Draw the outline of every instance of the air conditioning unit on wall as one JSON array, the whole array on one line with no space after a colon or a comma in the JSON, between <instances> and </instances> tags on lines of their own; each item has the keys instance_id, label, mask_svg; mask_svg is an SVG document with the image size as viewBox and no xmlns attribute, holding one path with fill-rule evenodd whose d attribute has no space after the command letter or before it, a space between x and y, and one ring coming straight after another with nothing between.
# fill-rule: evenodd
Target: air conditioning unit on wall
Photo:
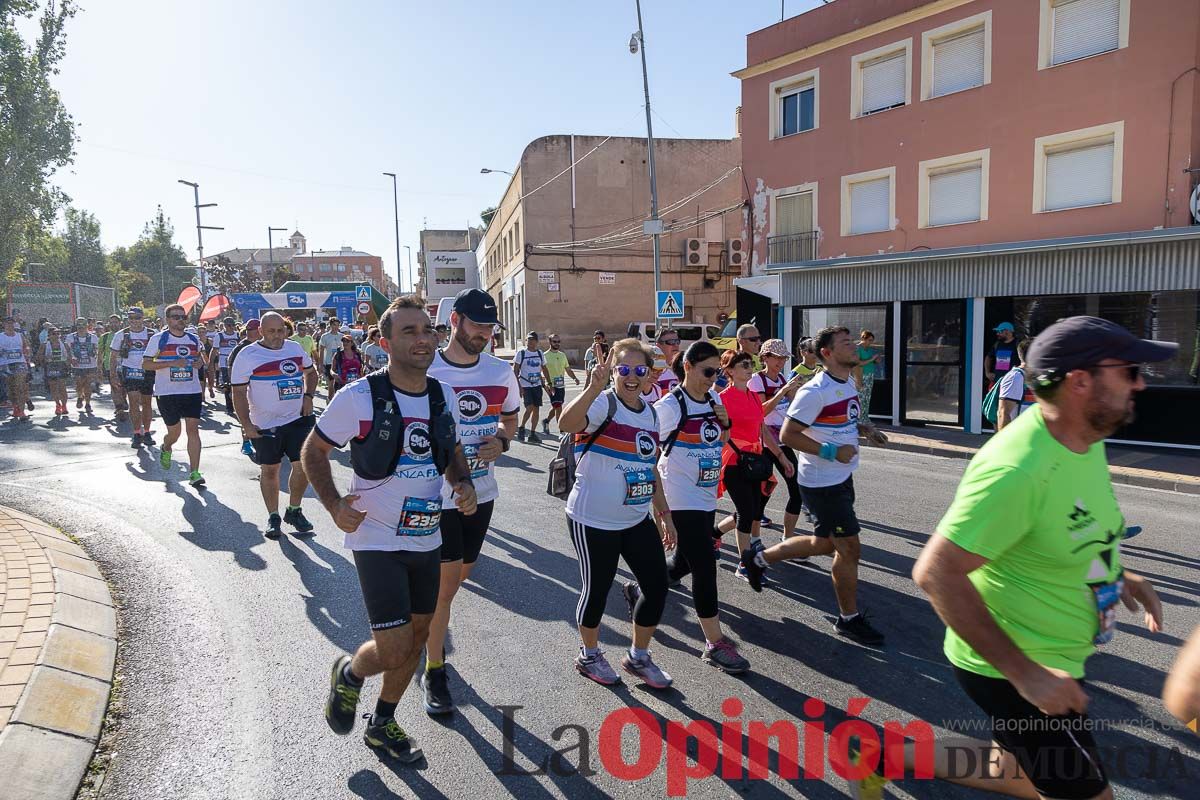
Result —
<instances>
[{"instance_id":1,"label":"air conditioning unit on wall","mask_svg":"<svg viewBox=\"0 0 1200 800\"><path fill-rule=\"evenodd\" d=\"M747 254L743 238L732 238L727 241L727 267L729 272L735 272L739 273L743 272L746 264Z\"/></svg>"},{"instance_id":2,"label":"air conditioning unit on wall","mask_svg":"<svg viewBox=\"0 0 1200 800\"><path fill-rule=\"evenodd\" d=\"M684 239L683 252L683 263L685 267L696 269L705 269L708 265L708 243L707 239L693 238Z\"/></svg>"}]
</instances>

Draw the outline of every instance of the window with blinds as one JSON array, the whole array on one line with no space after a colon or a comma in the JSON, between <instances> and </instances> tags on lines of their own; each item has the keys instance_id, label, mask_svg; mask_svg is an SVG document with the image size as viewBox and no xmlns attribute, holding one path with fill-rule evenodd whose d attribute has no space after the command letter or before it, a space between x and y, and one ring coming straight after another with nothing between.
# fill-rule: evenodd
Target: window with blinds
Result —
<instances>
[{"instance_id":1,"label":"window with blinds","mask_svg":"<svg viewBox=\"0 0 1200 800\"><path fill-rule=\"evenodd\" d=\"M859 67L860 71L861 100L860 115L865 115L903 105L906 101L907 62L908 54L904 49L863 64Z\"/></svg>"},{"instance_id":2,"label":"window with blinds","mask_svg":"<svg viewBox=\"0 0 1200 800\"><path fill-rule=\"evenodd\" d=\"M937 97L984 85L985 80L985 28L981 26L932 42L930 97Z\"/></svg>"},{"instance_id":3,"label":"window with blinds","mask_svg":"<svg viewBox=\"0 0 1200 800\"><path fill-rule=\"evenodd\" d=\"M876 179L863 181L852 184L849 188L850 222L849 231L852 235L890 230L890 197L891 193L890 176Z\"/></svg>"},{"instance_id":4,"label":"window with blinds","mask_svg":"<svg viewBox=\"0 0 1200 800\"><path fill-rule=\"evenodd\" d=\"M1111 203L1113 199L1113 183L1115 144L1111 138L1046 149L1045 156L1045 172L1043 209L1049 211Z\"/></svg>"},{"instance_id":5,"label":"window with blinds","mask_svg":"<svg viewBox=\"0 0 1200 800\"><path fill-rule=\"evenodd\" d=\"M1051 9L1051 44L1050 65L1057 65L1094 55L1118 49L1120 45L1121 0L1056 0Z\"/></svg>"},{"instance_id":6,"label":"window with blinds","mask_svg":"<svg viewBox=\"0 0 1200 800\"><path fill-rule=\"evenodd\" d=\"M774 221L773 234L778 236L808 233L814 231L813 208L813 196L811 192L802 192L777 197L775 205L776 217Z\"/></svg>"},{"instance_id":7,"label":"window with blinds","mask_svg":"<svg viewBox=\"0 0 1200 800\"><path fill-rule=\"evenodd\" d=\"M983 168L981 160L971 163L955 165L931 171L928 177L928 226L947 225L979 221L982 217L982 196Z\"/></svg>"}]
</instances>

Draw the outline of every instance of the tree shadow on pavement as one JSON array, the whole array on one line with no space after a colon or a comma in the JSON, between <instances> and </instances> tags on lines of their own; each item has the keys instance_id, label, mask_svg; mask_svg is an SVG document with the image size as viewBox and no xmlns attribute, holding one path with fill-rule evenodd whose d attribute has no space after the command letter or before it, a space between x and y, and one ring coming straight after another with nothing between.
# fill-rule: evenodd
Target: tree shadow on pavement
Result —
<instances>
[{"instance_id":1,"label":"tree shadow on pavement","mask_svg":"<svg viewBox=\"0 0 1200 800\"><path fill-rule=\"evenodd\" d=\"M344 652L352 654L369 635L369 625L357 586L358 582L356 569L343 553L334 551L320 544L313 537L292 537L286 534L279 540L280 550L297 572L308 595L302 595L306 614L312 624L325 638ZM318 563L305 552L305 547L324 563Z\"/></svg>"}]
</instances>

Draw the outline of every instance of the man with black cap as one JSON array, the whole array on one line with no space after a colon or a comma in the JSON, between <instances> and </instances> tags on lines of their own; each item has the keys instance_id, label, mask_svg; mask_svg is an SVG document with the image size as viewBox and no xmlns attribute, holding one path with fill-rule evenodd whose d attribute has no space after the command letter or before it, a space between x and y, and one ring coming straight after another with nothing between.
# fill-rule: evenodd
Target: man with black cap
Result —
<instances>
[{"instance_id":1,"label":"man with black cap","mask_svg":"<svg viewBox=\"0 0 1200 800\"><path fill-rule=\"evenodd\" d=\"M953 742L957 750L967 746L983 757L969 760L977 768L967 777L957 770L952 781L1016 797L1112 798L1087 715L1084 663L1097 647L1112 640L1119 603L1136 612L1140 605L1148 629L1161 630L1161 603L1148 581L1121 568L1120 544L1127 528L1112 488L1103 441L1134 419L1134 396L1145 388L1139 365L1171 359L1178 345L1138 339L1119 325L1094 317L1072 317L1054 324L1037 336L1028 352L1028 371L1037 402L981 448L966 470L953 501L918 560L912 575L947 626L944 651L964 692L992 719L992 741ZM935 753L935 775L948 776L947 742L940 742Z\"/></svg>"},{"instance_id":2,"label":"man with black cap","mask_svg":"<svg viewBox=\"0 0 1200 800\"><path fill-rule=\"evenodd\" d=\"M454 388L460 417L458 430L476 493L477 503L475 514L467 515L457 510L451 483L445 482L442 490L441 545L441 570L437 608L431 621L426 649L426 668L421 677L426 711L430 714L449 714L454 708L444 664L445 648L452 603L459 587L469 576L481 550L499 492L494 473L494 463L508 448L516 429L521 397L516 376L505 361L485 352L497 328L501 328L494 299L481 289L465 289L456 295L450 318L453 333L445 347L437 352L427 374Z\"/></svg>"},{"instance_id":3,"label":"man with black cap","mask_svg":"<svg viewBox=\"0 0 1200 800\"><path fill-rule=\"evenodd\" d=\"M544 355L539 346L539 338L536 332L531 331L527 336L525 346L514 355L512 369L516 376L523 395L525 409L517 430L518 440L540 445L541 440L536 431L543 398L543 385L550 385L551 381L546 367ZM526 437L526 426L527 422L530 427Z\"/></svg>"}]
</instances>

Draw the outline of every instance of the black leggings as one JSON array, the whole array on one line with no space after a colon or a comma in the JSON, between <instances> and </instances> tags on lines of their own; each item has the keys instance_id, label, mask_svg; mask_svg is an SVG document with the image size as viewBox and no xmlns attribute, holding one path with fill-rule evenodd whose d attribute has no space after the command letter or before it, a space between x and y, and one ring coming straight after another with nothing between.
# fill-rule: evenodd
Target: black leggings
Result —
<instances>
[{"instance_id":1,"label":"black leggings","mask_svg":"<svg viewBox=\"0 0 1200 800\"><path fill-rule=\"evenodd\" d=\"M718 613L717 574L716 561L713 556L713 539L720 537L714 529L715 511L684 510L671 512L678 539L675 553L667 560L668 574L671 581L677 581L691 573L693 602L698 618L703 619L715 617Z\"/></svg>"},{"instance_id":2,"label":"black leggings","mask_svg":"<svg viewBox=\"0 0 1200 800\"><path fill-rule=\"evenodd\" d=\"M736 464L730 464L724 468L723 479L724 487L734 504L736 511L735 515L738 533L751 534L753 524L761 518L769 497L763 493L763 482L751 482L746 479Z\"/></svg>"},{"instance_id":3,"label":"black leggings","mask_svg":"<svg viewBox=\"0 0 1200 800\"><path fill-rule=\"evenodd\" d=\"M798 465L796 453L789 446L779 445L783 456L791 463L793 470L792 478L786 477L781 460L768 452L776 466L777 471L786 484L788 492L788 500L786 506L786 513L790 515L799 515L804 507L800 487L798 481Z\"/></svg>"},{"instance_id":4,"label":"black leggings","mask_svg":"<svg viewBox=\"0 0 1200 800\"><path fill-rule=\"evenodd\" d=\"M582 589L576 612L577 625L593 629L599 626L604 613L608 592L616 575L619 559L623 559L640 587L640 597L634 609L634 621L638 626L651 627L658 625L662 615L667 594L667 572L664 552L659 532L651 517L647 517L633 527L622 530L606 530L587 526L568 518L568 526L578 556L582 581Z\"/></svg>"}]
</instances>

